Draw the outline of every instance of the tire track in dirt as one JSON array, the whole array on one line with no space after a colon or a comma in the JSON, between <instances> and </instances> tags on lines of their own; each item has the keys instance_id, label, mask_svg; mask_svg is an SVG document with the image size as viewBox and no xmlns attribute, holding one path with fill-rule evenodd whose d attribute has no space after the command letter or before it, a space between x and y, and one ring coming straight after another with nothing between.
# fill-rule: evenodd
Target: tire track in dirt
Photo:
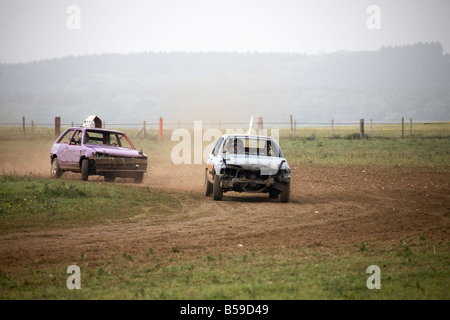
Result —
<instances>
[{"instance_id":1,"label":"tire track in dirt","mask_svg":"<svg viewBox=\"0 0 450 320\"><path fill-rule=\"evenodd\" d=\"M416 170L398 168L390 169L358 166L344 167L309 165L292 165L291 201L285 204L269 198L267 194L225 193L222 201L216 202L210 197L202 197L203 189L204 169L203 165L185 165L177 166L165 162L151 164L144 180L144 186L172 191L180 196L182 211L156 220L144 215L105 225L94 225L89 227L9 233L0 236L0 265L2 269L56 264L64 262L73 263L82 256L92 264L101 263L107 254L121 254L125 251L133 256L145 256L150 248L160 256L171 255L175 245L179 253L191 256L233 250L275 250L285 248L300 248L319 246L332 250L366 241L378 245L410 238L417 239L421 236L428 240L445 241L450 240L448 232L450 223L450 173L446 171ZM113 183L127 187L130 183L129 179L118 179ZM34 170L34 175L48 177L49 162L47 171ZM63 179L71 180L80 178L75 174L64 174ZM96 178L92 177L88 183L92 183Z\"/></svg>"}]
</instances>

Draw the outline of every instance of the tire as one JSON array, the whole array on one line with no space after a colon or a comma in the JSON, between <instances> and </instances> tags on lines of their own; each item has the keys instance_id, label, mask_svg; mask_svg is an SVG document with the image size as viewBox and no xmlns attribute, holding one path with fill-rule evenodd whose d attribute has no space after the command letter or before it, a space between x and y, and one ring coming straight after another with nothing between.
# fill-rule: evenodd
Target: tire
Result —
<instances>
[{"instance_id":1,"label":"tire","mask_svg":"<svg viewBox=\"0 0 450 320\"><path fill-rule=\"evenodd\" d=\"M205 169L205 175L204 188L204 192L205 196L210 196L213 192L213 185L207 178L207 172Z\"/></svg>"},{"instance_id":2,"label":"tire","mask_svg":"<svg viewBox=\"0 0 450 320\"><path fill-rule=\"evenodd\" d=\"M87 181L89 176L89 159L84 159L82 160L81 169L81 178L83 181Z\"/></svg>"},{"instance_id":3,"label":"tire","mask_svg":"<svg viewBox=\"0 0 450 320\"><path fill-rule=\"evenodd\" d=\"M59 162L56 156L55 158L53 158L51 165L51 177L56 179L61 177L63 172L62 171L59 165Z\"/></svg>"},{"instance_id":4,"label":"tire","mask_svg":"<svg viewBox=\"0 0 450 320\"><path fill-rule=\"evenodd\" d=\"M214 176L213 192L213 196L214 200L218 201L222 200L223 194L223 190L220 186L220 183L219 176L217 175Z\"/></svg>"},{"instance_id":5,"label":"tire","mask_svg":"<svg viewBox=\"0 0 450 320\"><path fill-rule=\"evenodd\" d=\"M285 203L289 202L290 194L290 181L285 184L285 188L281 191L280 198L280 202Z\"/></svg>"},{"instance_id":6,"label":"tire","mask_svg":"<svg viewBox=\"0 0 450 320\"><path fill-rule=\"evenodd\" d=\"M269 191L269 198L272 199L277 199L279 195L279 192L275 191Z\"/></svg>"},{"instance_id":7,"label":"tire","mask_svg":"<svg viewBox=\"0 0 450 320\"><path fill-rule=\"evenodd\" d=\"M105 182L114 182L116 177L113 175L105 175L104 178Z\"/></svg>"},{"instance_id":8,"label":"tire","mask_svg":"<svg viewBox=\"0 0 450 320\"><path fill-rule=\"evenodd\" d=\"M144 178L144 174L143 172L139 172L139 174L138 172L134 178L134 182L140 184L138 183L142 183Z\"/></svg>"}]
</instances>

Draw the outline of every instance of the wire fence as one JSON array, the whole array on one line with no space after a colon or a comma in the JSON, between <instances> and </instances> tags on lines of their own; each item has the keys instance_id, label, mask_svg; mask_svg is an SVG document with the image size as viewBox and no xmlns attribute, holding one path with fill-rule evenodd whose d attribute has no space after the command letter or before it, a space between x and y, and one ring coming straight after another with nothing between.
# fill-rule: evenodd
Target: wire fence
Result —
<instances>
[{"instance_id":1,"label":"wire fence","mask_svg":"<svg viewBox=\"0 0 450 320\"><path fill-rule=\"evenodd\" d=\"M400 122L374 122L371 118L368 122L361 119L357 122L320 122L297 122L292 120L288 122L263 122L261 117L251 127L257 130L265 130L269 135L272 130L277 130L280 137L313 139L318 138L349 139L392 138L450 138L450 122L413 122L411 118L406 123L403 117ZM222 122L196 121L190 122L180 121L162 122L144 121L110 122L102 122L102 128L115 129L127 132L130 136L138 138L160 138L158 132L162 132L162 138L170 137L173 130L182 128L190 130L199 125L203 131L213 128L225 133L230 130L248 130L250 122ZM0 129L3 138L18 139L30 137L46 137L53 138L68 127L81 126L82 123L72 122L59 122L59 128L56 128L55 123L26 121L24 116L22 122L10 123L0 123Z\"/></svg>"}]
</instances>

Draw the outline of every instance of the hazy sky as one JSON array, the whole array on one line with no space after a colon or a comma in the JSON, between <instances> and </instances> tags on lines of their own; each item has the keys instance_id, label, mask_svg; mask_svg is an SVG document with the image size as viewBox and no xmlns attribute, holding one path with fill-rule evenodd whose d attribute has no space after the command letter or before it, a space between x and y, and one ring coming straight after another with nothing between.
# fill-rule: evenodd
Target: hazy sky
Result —
<instances>
[{"instance_id":1,"label":"hazy sky","mask_svg":"<svg viewBox=\"0 0 450 320\"><path fill-rule=\"evenodd\" d=\"M325 53L343 50L351 51L376 50L383 46L439 41L443 46L445 52L450 53L450 0L226 0L25 0L0 0L0 63L26 62L57 57L107 53L126 53L148 51L175 51L196 52L201 51L274 52ZM379 16L367 9L374 4L379 10ZM371 25L381 29L368 29L368 19ZM71 11L72 5L80 11Z\"/></svg>"}]
</instances>

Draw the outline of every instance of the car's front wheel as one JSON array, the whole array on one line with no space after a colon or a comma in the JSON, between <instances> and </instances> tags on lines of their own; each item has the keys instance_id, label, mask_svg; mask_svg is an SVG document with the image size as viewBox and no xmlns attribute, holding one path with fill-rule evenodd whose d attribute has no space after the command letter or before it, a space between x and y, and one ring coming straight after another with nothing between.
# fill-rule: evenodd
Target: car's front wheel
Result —
<instances>
[{"instance_id":1,"label":"car's front wheel","mask_svg":"<svg viewBox=\"0 0 450 320\"><path fill-rule=\"evenodd\" d=\"M214 176L213 193L213 199L217 201L222 200L223 194L223 190L220 185L220 183L219 176L217 175Z\"/></svg>"},{"instance_id":2,"label":"car's front wheel","mask_svg":"<svg viewBox=\"0 0 450 320\"><path fill-rule=\"evenodd\" d=\"M134 182L139 184L143 182L144 178L144 174L143 172L139 172L139 174L138 172L134 178Z\"/></svg>"},{"instance_id":3,"label":"car's front wheel","mask_svg":"<svg viewBox=\"0 0 450 320\"><path fill-rule=\"evenodd\" d=\"M277 199L279 195L279 192L274 190L270 190L272 191L269 191L269 198L272 199Z\"/></svg>"},{"instance_id":4,"label":"car's front wheel","mask_svg":"<svg viewBox=\"0 0 450 320\"><path fill-rule=\"evenodd\" d=\"M205 196L210 196L213 192L213 185L207 178L207 172L205 169L205 175L204 188L204 192Z\"/></svg>"},{"instance_id":5,"label":"car's front wheel","mask_svg":"<svg viewBox=\"0 0 450 320\"><path fill-rule=\"evenodd\" d=\"M285 183L284 189L281 191L280 196L280 202L286 203L289 202L290 196L290 180L289 182Z\"/></svg>"},{"instance_id":6,"label":"car's front wheel","mask_svg":"<svg viewBox=\"0 0 450 320\"><path fill-rule=\"evenodd\" d=\"M58 159L56 158L57 157L53 158L51 165L51 177L54 178L60 178L62 175L62 171L59 165Z\"/></svg>"},{"instance_id":7,"label":"car's front wheel","mask_svg":"<svg viewBox=\"0 0 450 320\"><path fill-rule=\"evenodd\" d=\"M82 160L81 169L81 177L83 181L87 181L88 180L89 172L89 159L84 159Z\"/></svg>"}]
</instances>

